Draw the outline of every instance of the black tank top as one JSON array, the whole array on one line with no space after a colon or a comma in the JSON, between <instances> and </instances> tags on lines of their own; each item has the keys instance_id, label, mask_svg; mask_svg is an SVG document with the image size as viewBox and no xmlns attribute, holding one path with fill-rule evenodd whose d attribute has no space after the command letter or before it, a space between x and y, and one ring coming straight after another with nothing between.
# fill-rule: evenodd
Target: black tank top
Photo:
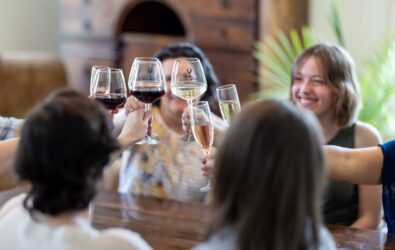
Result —
<instances>
[{"instance_id":1,"label":"black tank top","mask_svg":"<svg viewBox=\"0 0 395 250\"><path fill-rule=\"evenodd\" d=\"M323 207L324 222L327 224L332 224L351 225L358 217L359 207L358 192L358 186L349 182L337 181L328 181L327 185L324 192ZM339 131L334 138L327 143L329 145L335 145L350 148L355 148L355 123L350 126Z\"/></svg>"}]
</instances>

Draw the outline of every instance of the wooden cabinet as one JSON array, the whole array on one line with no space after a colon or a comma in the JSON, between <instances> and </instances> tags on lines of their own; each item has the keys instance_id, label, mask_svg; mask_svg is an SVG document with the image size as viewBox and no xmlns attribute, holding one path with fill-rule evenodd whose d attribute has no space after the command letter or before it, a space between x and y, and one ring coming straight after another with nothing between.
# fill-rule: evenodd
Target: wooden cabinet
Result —
<instances>
[{"instance_id":1,"label":"wooden cabinet","mask_svg":"<svg viewBox=\"0 0 395 250\"><path fill-rule=\"evenodd\" d=\"M235 82L238 86L241 101L248 100L250 94L258 88L255 81L257 69L257 63L253 56L253 45L261 36L260 31L266 32L264 27L273 27L272 23L277 24L279 20L285 20L281 13L272 13L272 15L263 15L262 6L267 6L276 11L277 0L158 0L154 1L138 0L61 0L60 30L61 34L61 53L66 63L68 75L71 85L85 92L89 90L90 67L97 64L123 68L126 79L133 60L136 56L150 56L160 48L174 42L187 41L194 43L204 51L212 63L222 85ZM295 7L301 15L295 18L300 21L294 23L298 27L306 23L307 10L307 0L296 1L288 0L282 0L281 5L288 3L288 7ZM261 28L263 22L265 26Z\"/></svg>"}]
</instances>

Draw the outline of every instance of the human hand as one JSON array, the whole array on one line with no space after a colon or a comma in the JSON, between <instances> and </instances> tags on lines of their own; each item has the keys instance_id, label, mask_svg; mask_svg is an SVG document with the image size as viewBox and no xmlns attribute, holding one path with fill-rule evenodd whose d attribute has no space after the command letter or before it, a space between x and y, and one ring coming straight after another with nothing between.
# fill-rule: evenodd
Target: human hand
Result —
<instances>
[{"instance_id":1,"label":"human hand","mask_svg":"<svg viewBox=\"0 0 395 250\"><path fill-rule=\"evenodd\" d=\"M129 115L127 114L136 110L142 109L144 108L144 104L145 103L141 102L134 97L133 96L129 96L127 99L127 100L124 107L125 113L125 115Z\"/></svg>"},{"instance_id":2,"label":"human hand","mask_svg":"<svg viewBox=\"0 0 395 250\"><path fill-rule=\"evenodd\" d=\"M212 148L210 154L206 156L202 159L202 163L203 165L201 169L202 173L202 175L211 179L213 176L214 158L216 153L216 149L214 148Z\"/></svg>"},{"instance_id":3,"label":"human hand","mask_svg":"<svg viewBox=\"0 0 395 250\"><path fill-rule=\"evenodd\" d=\"M118 139L123 147L125 147L129 146L136 141L141 139L146 135L148 128L148 121L151 117L151 112L145 112L143 108L142 110L140 107L140 109L132 111L127 114L125 122L123 127L118 138Z\"/></svg>"},{"instance_id":4,"label":"human hand","mask_svg":"<svg viewBox=\"0 0 395 250\"><path fill-rule=\"evenodd\" d=\"M131 96L127 99L127 100L125 104L125 112L126 116L129 112L140 109L145 108L145 104L142 102L136 99L135 97ZM148 130L147 135L151 136L152 126L151 124L152 120L150 117L148 120Z\"/></svg>"}]
</instances>

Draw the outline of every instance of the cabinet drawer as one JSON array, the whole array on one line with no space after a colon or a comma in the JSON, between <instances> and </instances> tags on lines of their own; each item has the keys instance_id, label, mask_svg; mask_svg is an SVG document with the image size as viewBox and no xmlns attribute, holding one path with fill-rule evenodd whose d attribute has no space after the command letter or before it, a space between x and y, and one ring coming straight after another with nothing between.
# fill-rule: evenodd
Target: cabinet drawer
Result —
<instances>
[{"instance_id":1,"label":"cabinet drawer","mask_svg":"<svg viewBox=\"0 0 395 250\"><path fill-rule=\"evenodd\" d=\"M115 62L111 60L103 59L80 58L72 57L72 58L65 57L63 58L66 69L67 79L70 86L82 92L87 95L89 95L90 75L92 66L97 65L115 67Z\"/></svg>"},{"instance_id":2,"label":"cabinet drawer","mask_svg":"<svg viewBox=\"0 0 395 250\"><path fill-rule=\"evenodd\" d=\"M231 70L249 70L253 71L256 70L256 60L252 57L250 52L244 52L238 53L226 51L204 49L205 54L210 60L213 65L215 70L218 68L225 68Z\"/></svg>"},{"instance_id":3,"label":"cabinet drawer","mask_svg":"<svg viewBox=\"0 0 395 250\"><path fill-rule=\"evenodd\" d=\"M197 18L193 20L192 28L193 32L193 41L201 47L210 48L230 49L238 51L251 51L251 49L255 40L255 26L252 22L246 21L232 21L221 19L203 19Z\"/></svg>"},{"instance_id":4,"label":"cabinet drawer","mask_svg":"<svg viewBox=\"0 0 395 250\"><path fill-rule=\"evenodd\" d=\"M194 0L189 2L191 14L194 16L207 17L218 17L230 19L248 20L251 21L255 20L258 12L258 0L203 0ZM186 1L182 0L180 1Z\"/></svg>"},{"instance_id":5,"label":"cabinet drawer","mask_svg":"<svg viewBox=\"0 0 395 250\"><path fill-rule=\"evenodd\" d=\"M70 36L91 37L112 37L114 33L116 19L119 14L118 8L116 6L113 1L95 0L74 0L68 1L64 0L62 2L60 18L60 30L61 34Z\"/></svg>"},{"instance_id":6,"label":"cabinet drawer","mask_svg":"<svg viewBox=\"0 0 395 250\"><path fill-rule=\"evenodd\" d=\"M97 39L75 40L69 40L63 39L60 45L60 52L62 56L69 57L73 57L98 58L112 60L116 60L118 57L118 51L117 44L114 40L108 39L102 39L104 40Z\"/></svg>"}]
</instances>

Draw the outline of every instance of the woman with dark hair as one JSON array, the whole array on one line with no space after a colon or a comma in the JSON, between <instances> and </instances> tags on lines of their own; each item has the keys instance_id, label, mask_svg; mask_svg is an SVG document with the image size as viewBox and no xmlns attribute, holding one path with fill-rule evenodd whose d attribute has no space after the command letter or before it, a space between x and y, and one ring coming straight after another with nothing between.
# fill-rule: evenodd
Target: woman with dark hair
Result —
<instances>
[{"instance_id":1,"label":"woman with dark hair","mask_svg":"<svg viewBox=\"0 0 395 250\"><path fill-rule=\"evenodd\" d=\"M323 155L321 149L322 140L319 125L314 117L309 113L298 109L286 102L266 101L259 101L246 106L233 122L223 142L216 155L213 180L213 205L210 232L208 241L196 247L197 250L216 249L238 249L242 250L257 249L286 250L301 249L336 249L333 241L327 230L322 226L319 206L325 171Z\"/></svg>"},{"instance_id":2,"label":"woman with dark hair","mask_svg":"<svg viewBox=\"0 0 395 250\"><path fill-rule=\"evenodd\" d=\"M111 134L112 125L107 116L106 111L83 95L72 90L65 89L56 92L51 95L40 105L29 114L23 125L15 160L15 171L19 178L29 182L31 186L27 194L20 195L12 199L4 205L0 212L0 231L3 232L0 237L2 248L9 249L151 249L138 234L122 229L111 229L103 231L98 231L90 226L87 211L89 204L94 197L96 184L102 175L104 168L109 161L110 155L122 146L126 146L143 137L147 129L147 123L143 119L144 113L140 110L128 115L127 123L121 133L118 142Z\"/></svg>"},{"instance_id":3,"label":"woman with dark hair","mask_svg":"<svg viewBox=\"0 0 395 250\"><path fill-rule=\"evenodd\" d=\"M291 100L297 107L312 111L318 119L323 130L326 144L352 148L358 148L372 146L379 144L381 140L379 133L373 126L356 120L360 104L359 85L356 78L353 59L344 49L336 45L324 43L309 47L298 57L292 69L291 94ZM329 182L324 193L323 213L325 224L340 224L354 227L376 229L381 221L381 186L357 185L347 182L334 180Z\"/></svg>"},{"instance_id":4,"label":"woman with dark hair","mask_svg":"<svg viewBox=\"0 0 395 250\"><path fill-rule=\"evenodd\" d=\"M158 145L153 146L147 145L135 145L129 150L124 152L121 165L120 173L119 192L130 192L143 195L187 201L204 202L206 195L200 191L200 187L204 186L207 181L200 173L201 161L203 154L196 142L183 142L178 139L184 134L182 127L182 114L187 105L186 101L177 97L170 92L170 83L173 65L176 58L189 57L195 57L200 59L206 75L208 87L206 92L201 99L210 101L212 110L218 109L218 105L215 101L215 90L218 85L218 80L209 61L200 49L189 43L179 43L163 48L154 55L161 60L169 91L162 97L158 106L153 106L153 119L152 126L160 141ZM220 141L221 133L225 126L224 121L213 114L213 122L216 130L214 143L216 144ZM125 106L127 111L142 107L142 103L130 96Z\"/></svg>"}]
</instances>

